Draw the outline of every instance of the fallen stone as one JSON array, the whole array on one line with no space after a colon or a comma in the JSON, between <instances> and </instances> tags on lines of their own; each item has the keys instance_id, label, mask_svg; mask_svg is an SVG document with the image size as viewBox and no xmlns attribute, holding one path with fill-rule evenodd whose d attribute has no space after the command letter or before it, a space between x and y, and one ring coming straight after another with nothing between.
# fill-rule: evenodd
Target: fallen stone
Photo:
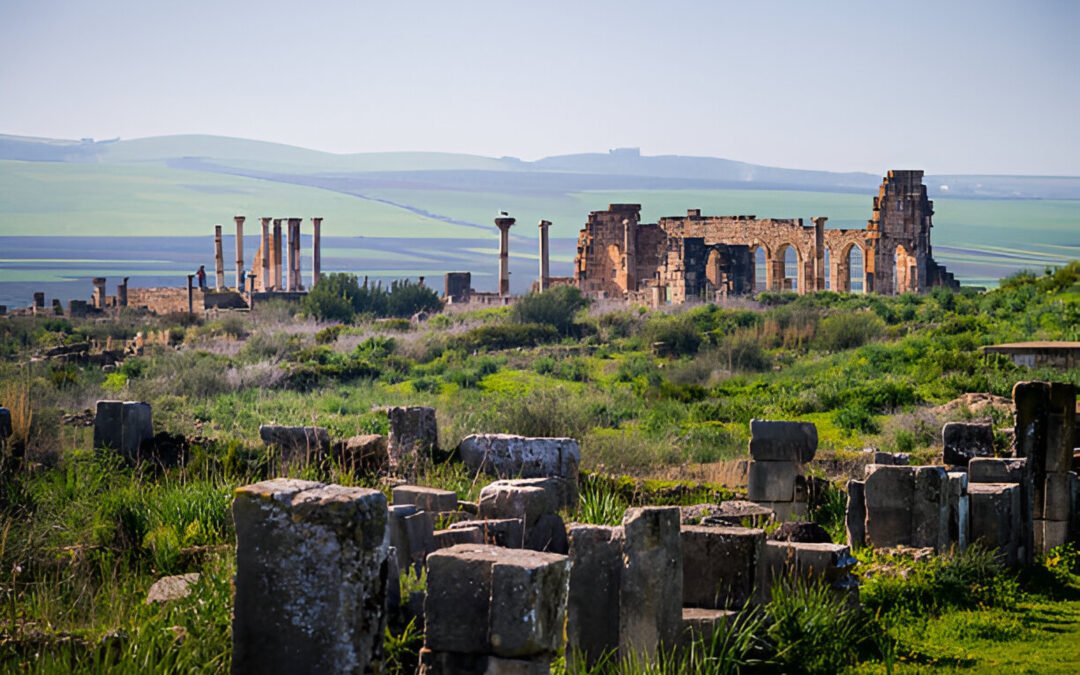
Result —
<instances>
[{"instance_id":1,"label":"fallen stone","mask_svg":"<svg viewBox=\"0 0 1080 675\"><path fill-rule=\"evenodd\" d=\"M623 521L623 567L621 575L620 603L620 655L625 656L633 653L650 662L660 650L675 648L681 629L682 587L683 579L679 511L678 507L643 507L627 509Z\"/></svg>"},{"instance_id":2,"label":"fallen stone","mask_svg":"<svg viewBox=\"0 0 1080 675\"><path fill-rule=\"evenodd\" d=\"M701 524L758 528L763 527L774 518L774 511L770 508L751 501L741 500L729 500L716 505L718 510L702 518Z\"/></svg>"},{"instance_id":3,"label":"fallen stone","mask_svg":"<svg viewBox=\"0 0 1080 675\"><path fill-rule=\"evenodd\" d=\"M389 425L388 451L391 467L396 468L403 464L411 466L438 448L438 429L435 408L414 406L412 407L392 407L387 410Z\"/></svg>"},{"instance_id":4,"label":"fallen stone","mask_svg":"<svg viewBox=\"0 0 1080 675\"><path fill-rule=\"evenodd\" d=\"M816 453L818 442L817 430L814 424L805 422L755 420L750 421L751 440L749 445L751 457L757 461L787 462L802 464L812 461Z\"/></svg>"},{"instance_id":5,"label":"fallen stone","mask_svg":"<svg viewBox=\"0 0 1080 675\"><path fill-rule=\"evenodd\" d=\"M567 555L569 546L565 525L559 514L548 513L540 516L534 524L526 531L524 544L524 548L541 551Z\"/></svg>"},{"instance_id":6,"label":"fallen stone","mask_svg":"<svg viewBox=\"0 0 1080 675\"><path fill-rule=\"evenodd\" d=\"M568 665L575 663L589 669L602 657L617 650L619 645L620 599L623 528L589 525L576 525L571 527L568 534L571 565L568 600L566 661Z\"/></svg>"},{"instance_id":7,"label":"fallen stone","mask_svg":"<svg viewBox=\"0 0 1080 675\"><path fill-rule=\"evenodd\" d=\"M524 544L524 531L523 520L516 518L507 519L471 520L461 522L450 525L450 529L456 529L473 527L479 529L484 537L482 543L510 548L522 548Z\"/></svg>"},{"instance_id":8,"label":"fallen stone","mask_svg":"<svg viewBox=\"0 0 1080 675\"><path fill-rule=\"evenodd\" d=\"M945 463L954 466L967 466L969 461L976 457L990 457L994 454L993 439L993 425L988 422L975 423L971 422L949 422L942 426L943 458Z\"/></svg>"},{"instance_id":9,"label":"fallen stone","mask_svg":"<svg viewBox=\"0 0 1080 675\"><path fill-rule=\"evenodd\" d=\"M821 525L811 521L787 522L782 524L768 535L768 539L776 541L786 541L804 543L832 543L831 537Z\"/></svg>"},{"instance_id":10,"label":"fallen stone","mask_svg":"<svg viewBox=\"0 0 1080 675\"><path fill-rule=\"evenodd\" d=\"M970 483L1020 483L1023 479L1025 469L1026 459L1022 458L1009 458L975 457L969 461L967 468Z\"/></svg>"},{"instance_id":11,"label":"fallen stone","mask_svg":"<svg viewBox=\"0 0 1080 675\"><path fill-rule=\"evenodd\" d=\"M421 510L431 512L447 512L456 511L458 503L457 494L452 491L412 485L399 485L392 489L393 504L397 505L406 504L413 504Z\"/></svg>"},{"instance_id":12,"label":"fallen stone","mask_svg":"<svg viewBox=\"0 0 1080 675\"><path fill-rule=\"evenodd\" d=\"M501 478L540 478L555 477L577 482L580 459L580 447L578 441L570 438L538 438L504 434L474 434L463 439L457 450L463 463L475 473L484 473Z\"/></svg>"},{"instance_id":13,"label":"fallen stone","mask_svg":"<svg viewBox=\"0 0 1080 675\"><path fill-rule=\"evenodd\" d=\"M517 481L507 480L494 482L481 490L478 513L481 518L490 519L519 518L524 522L526 531L544 514L555 513L560 507L559 496L557 491L526 481Z\"/></svg>"},{"instance_id":14,"label":"fallen stone","mask_svg":"<svg viewBox=\"0 0 1080 675\"><path fill-rule=\"evenodd\" d=\"M385 472L389 467L389 459L386 436L376 434L368 434L351 437L341 444L337 454L344 468L356 472L368 474Z\"/></svg>"},{"instance_id":15,"label":"fallen stone","mask_svg":"<svg viewBox=\"0 0 1080 675\"><path fill-rule=\"evenodd\" d=\"M905 466L910 464L910 453L896 453L880 451L873 451L873 464L896 466Z\"/></svg>"},{"instance_id":16,"label":"fallen stone","mask_svg":"<svg viewBox=\"0 0 1080 675\"><path fill-rule=\"evenodd\" d=\"M199 581L200 573L188 573L179 575L169 576L158 579L150 588L147 593L146 604L162 603L181 599L190 595L193 585Z\"/></svg>"},{"instance_id":17,"label":"fallen stone","mask_svg":"<svg viewBox=\"0 0 1080 675\"><path fill-rule=\"evenodd\" d=\"M327 429L322 427L302 426L261 425L259 429L260 438L265 445L278 448L281 453L281 460L286 463L298 460L310 461L319 459L331 451L330 437Z\"/></svg>"},{"instance_id":18,"label":"fallen stone","mask_svg":"<svg viewBox=\"0 0 1080 675\"><path fill-rule=\"evenodd\" d=\"M233 619L233 672L370 672L381 664L386 611L388 538L386 498L380 491L281 478L237 488L233 504L237 549Z\"/></svg>"},{"instance_id":19,"label":"fallen stone","mask_svg":"<svg viewBox=\"0 0 1080 675\"><path fill-rule=\"evenodd\" d=\"M715 609L737 609L742 607L752 596L765 535L764 530L734 527L696 526L682 526L680 535L683 563L683 605Z\"/></svg>"},{"instance_id":20,"label":"fallen stone","mask_svg":"<svg viewBox=\"0 0 1080 675\"><path fill-rule=\"evenodd\" d=\"M458 527L460 528L437 530L433 532L435 550L443 549L462 544L485 544L484 537L482 530L477 527Z\"/></svg>"},{"instance_id":21,"label":"fallen stone","mask_svg":"<svg viewBox=\"0 0 1080 675\"><path fill-rule=\"evenodd\" d=\"M850 555L850 549L844 545L837 544L766 541L763 550L763 565L759 568L763 576L759 581L762 595L759 599L763 601L768 600L772 585L781 578L798 577L808 579L820 578L836 590L848 590L858 586L857 581L850 575L858 561Z\"/></svg>"}]
</instances>

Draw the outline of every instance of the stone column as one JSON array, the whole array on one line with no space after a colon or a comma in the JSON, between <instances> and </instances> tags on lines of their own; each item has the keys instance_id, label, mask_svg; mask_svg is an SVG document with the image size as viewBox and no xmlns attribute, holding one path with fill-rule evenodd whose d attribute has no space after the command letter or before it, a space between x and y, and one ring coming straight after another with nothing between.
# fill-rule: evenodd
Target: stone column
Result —
<instances>
[{"instance_id":1,"label":"stone column","mask_svg":"<svg viewBox=\"0 0 1080 675\"><path fill-rule=\"evenodd\" d=\"M827 217L816 216L811 218L815 228L814 282L806 282L807 289L821 291L825 290L825 279L829 272L825 269L824 260L825 245L824 234L826 225Z\"/></svg>"},{"instance_id":2,"label":"stone column","mask_svg":"<svg viewBox=\"0 0 1080 675\"><path fill-rule=\"evenodd\" d=\"M311 286L314 287L319 281L321 274L321 224L323 219L320 217L312 217L313 232L312 253L312 279Z\"/></svg>"},{"instance_id":3,"label":"stone column","mask_svg":"<svg viewBox=\"0 0 1080 675\"><path fill-rule=\"evenodd\" d=\"M266 292L271 287L270 276L270 251L271 247L270 230L269 230L271 218L262 216L261 220L260 271L260 290Z\"/></svg>"},{"instance_id":4,"label":"stone column","mask_svg":"<svg viewBox=\"0 0 1080 675\"><path fill-rule=\"evenodd\" d=\"M128 304L128 297L127 293L128 289L128 283L129 277L124 277L122 283L117 286L117 305L120 307L126 307Z\"/></svg>"},{"instance_id":5,"label":"stone column","mask_svg":"<svg viewBox=\"0 0 1080 675\"><path fill-rule=\"evenodd\" d=\"M188 313L189 316L193 314L194 305L193 298L193 291L194 275L190 273L187 277Z\"/></svg>"},{"instance_id":6,"label":"stone column","mask_svg":"<svg viewBox=\"0 0 1080 675\"><path fill-rule=\"evenodd\" d=\"M289 218L291 258L291 264L290 271L292 283L292 290L297 292L303 290L301 270L301 231L302 218Z\"/></svg>"},{"instance_id":7,"label":"stone column","mask_svg":"<svg viewBox=\"0 0 1080 675\"><path fill-rule=\"evenodd\" d=\"M219 291L225 289L224 267L223 258L222 235L222 225L215 225L215 237L214 241L215 251L215 259L216 289Z\"/></svg>"},{"instance_id":8,"label":"stone column","mask_svg":"<svg viewBox=\"0 0 1080 675\"><path fill-rule=\"evenodd\" d=\"M238 292L242 293L245 289L243 247L243 227L245 220L245 216L235 216L234 220L236 224L236 239L235 243L236 253L236 287Z\"/></svg>"},{"instance_id":9,"label":"stone column","mask_svg":"<svg viewBox=\"0 0 1080 675\"><path fill-rule=\"evenodd\" d=\"M381 673L383 636L386 623L386 582L388 551L388 510L385 496L376 490L328 485L310 481L279 478L236 489L233 507L237 546L233 624L233 673Z\"/></svg>"},{"instance_id":10,"label":"stone column","mask_svg":"<svg viewBox=\"0 0 1080 675\"><path fill-rule=\"evenodd\" d=\"M291 292L295 290L294 281L294 272L295 256L294 249L295 237L293 227L293 219L286 219L285 260L285 290Z\"/></svg>"},{"instance_id":11,"label":"stone column","mask_svg":"<svg viewBox=\"0 0 1080 675\"><path fill-rule=\"evenodd\" d=\"M277 291L281 291L282 253L282 238L281 219L274 218L273 221L273 231L271 249L271 285L273 290Z\"/></svg>"},{"instance_id":12,"label":"stone column","mask_svg":"<svg viewBox=\"0 0 1080 675\"><path fill-rule=\"evenodd\" d=\"M552 222L545 220L539 220L539 290L542 292L548 289L549 271L549 228Z\"/></svg>"},{"instance_id":13,"label":"stone column","mask_svg":"<svg viewBox=\"0 0 1080 675\"><path fill-rule=\"evenodd\" d=\"M637 291L636 266L636 233L633 228L633 221L626 219L622 222L624 230L624 250L623 263L626 276L626 292L631 293Z\"/></svg>"},{"instance_id":14,"label":"stone column","mask_svg":"<svg viewBox=\"0 0 1080 675\"><path fill-rule=\"evenodd\" d=\"M97 309L104 309L105 305L106 289L106 285L107 279L103 277L98 277L91 280L94 288L92 299L93 306Z\"/></svg>"},{"instance_id":15,"label":"stone column","mask_svg":"<svg viewBox=\"0 0 1080 675\"><path fill-rule=\"evenodd\" d=\"M504 214L494 220L500 231L499 278L498 293L501 298L507 298L510 294L509 266L508 261L508 240L510 227L516 222L515 218L509 217Z\"/></svg>"}]
</instances>

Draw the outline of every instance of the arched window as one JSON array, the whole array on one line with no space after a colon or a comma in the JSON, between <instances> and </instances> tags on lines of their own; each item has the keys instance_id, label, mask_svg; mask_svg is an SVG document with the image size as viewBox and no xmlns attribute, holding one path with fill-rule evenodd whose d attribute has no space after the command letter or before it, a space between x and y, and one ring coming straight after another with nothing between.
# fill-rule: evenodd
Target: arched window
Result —
<instances>
[{"instance_id":1,"label":"arched window","mask_svg":"<svg viewBox=\"0 0 1080 675\"><path fill-rule=\"evenodd\" d=\"M758 292L766 290L767 270L767 256L764 248L759 246L755 249L754 256L754 291Z\"/></svg>"},{"instance_id":2,"label":"arched window","mask_svg":"<svg viewBox=\"0 0 1080 675\"><path fill-rule=\"evenodd\" d=\"M827 245L824 250L824 263L822 272L824 276L824 290L832 290L831 286L830 249Z\"/></svg>"},{"instance_id":3,"label":"arched window","mask_svg":"<svg viewBox=\"0 0 1080 675\"><path fill-rule=\"evenodd\" d=\"M848 267L849 275L848 286L851 293L861 293L865 292L865 277L863 252L859 246L854 245L849 249L848 260Z\"/></svg>"},{"instance_id":4,"label":"arched window","mask_svg":"<svg viewBox=\"0 0 1080 675\"><path fill-rule=\"evenodd\" d=\"M784 290L799 291L799 258L798 253L793 246L785 246L783 250L784 278L784 282L782 286Z\"/></svg>"}]
</instances>

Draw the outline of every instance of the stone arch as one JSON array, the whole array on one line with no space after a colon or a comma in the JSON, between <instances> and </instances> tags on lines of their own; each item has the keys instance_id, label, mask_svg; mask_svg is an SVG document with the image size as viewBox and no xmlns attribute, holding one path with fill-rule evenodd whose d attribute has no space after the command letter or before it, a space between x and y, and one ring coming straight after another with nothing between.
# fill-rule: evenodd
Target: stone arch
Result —
<instances>
[{"instance_id":1,"label":"stone arch","mask_svg":"<svg viewBox=\"0 0 1080 675\"><path fill-rule=\"evenodd\" d=\"M845 290L854 293L866 293L866 266L865 262L866 258L865 252L858 244L852 243L845 251L843 258L846 270L844 277Z\"/></svg>"},{"instance_id":2,"label":"stone arch","mask_svg":"<svg viewBox=\"0 0 1080 675\"><path fill-rule=\"evenodd\" d=\"M754 292L759 292L772 289L772 283L771 252L768 246L760 242L755 242L751 248L751 254L753 288Z\"/></svg>"},{"instance_id":3,"label":"stone arch","mask_svg":"<svg viewBox=\"0 0 1080 675\"><path fill-rule=\"evenodd\" d=\"M838 290L833 287L832 280L834 276L832 272L831 247L826 244L823 248L823 276L824 274L823 286L824 290Z\"/></svg>"},{"instance_id":4,"label":"stone arch","mask_svg":"<svg viewBox=\"0 0 1080 675\"><path fill-rule=\"evenodd\" d=\"M893 261L894 282L893 287L893 293L897 295L908 292L917 292L916 265L916 259L903 244L897 244L894 250Z\"/></svg>"},{"instance_id":5,"label":"stone arch","mask_svg":"<svg viewBox=\"0 0 1080 675\"><path fill-rule=\"evenodd\" d=\"M803 256L798 247L792 243L784 242L775 250L773 262L773 282L774 290L786 291L803 292L805 282L802 268Z\"/></svg>"}]
</instances>

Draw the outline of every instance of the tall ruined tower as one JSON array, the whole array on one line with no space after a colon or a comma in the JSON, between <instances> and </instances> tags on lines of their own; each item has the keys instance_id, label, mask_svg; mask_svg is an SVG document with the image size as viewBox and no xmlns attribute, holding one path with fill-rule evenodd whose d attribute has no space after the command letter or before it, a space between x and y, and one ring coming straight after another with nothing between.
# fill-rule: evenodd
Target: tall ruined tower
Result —
<instances>
[{"instance_id":1,"label":"tall ruined tower","mask_svg":"<svg viewBox=\"0 0 1080 675\"><path fill-rule=\"evenodd\" d=\"M890 170L879 188L879 195L874 198L872 215L867 228L872 249L866 260L866 273L868 290L887 295L895 295L907 292L920 293L945 282L942 276L946 273L933 261L930 240L934 203L928 199L922 170Z\"/></svg>"}]
</instances>

